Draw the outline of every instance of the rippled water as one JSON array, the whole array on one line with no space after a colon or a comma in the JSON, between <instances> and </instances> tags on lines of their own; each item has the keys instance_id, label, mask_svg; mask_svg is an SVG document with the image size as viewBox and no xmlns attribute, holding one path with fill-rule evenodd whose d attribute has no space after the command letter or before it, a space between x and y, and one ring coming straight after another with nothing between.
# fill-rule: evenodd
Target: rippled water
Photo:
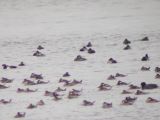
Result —
<instances>
[{"instance_id":1,"label":"rippled water","mask_svg":"<svg viewBox=\"0 0 160 120\"><path fill-rule=\"evenodd\" d=\"M134 105L130 106L124 106L120 105L122 99L129 95L120 95L121 91L129 88L126 86L116 86L117 80L113 81L108 81L107 78L110 74L120 73L127 74L127 77L117 79L138 85L143 81L160 85L160 81L154 78L155 75L154 68L160 64L159 50L160 42L160 24L159 20L160 16L160 4L158 0L135 0L133 1L125 0L47 0L0 0L0 64L5 63L11 65L16 65L23 60L27 65L24 67L20 67L14 70L9 69L5 70L0 69L0 77L14 78L14 82L6 85L11 87L4 90L0 90L0 99L10 99L14 100L11 104L5 105L0 104L0 120L12 120L14 116L18 111L22 112L26 112L25 120L67 120L91 120L89 119L96 120L129 120L156 120L160 119L159 112L160 107L159 103L151 104L145 103L146 98L150 96L160 100L160 93L159 89L155 90L145 91L150 93L148 95L137 96L138 98ZM59 86L63 87L63 85L58 83L58 81L67 70L72 75L69 79L74 79L83 80L83 84L67 88L63 100L56 102L49 97L43 95L45 90L53 91ZM32 72L44 74L44 80L50 81L50 84L34 86L28 87L32 89L38 88L38 92L27 94L20 94L16 93L17 88L26 88L29 86L25 86L21 83L24 78L28 78ZM79 98L71 100L67 99L67 92L73 88L78 89L83 88L83 93ZM92 55L85 53L80 53L79 49L90 41L93 43L93 47L96 51L96 54ZM46 48L42 52L47 55L41 58L37 58L32 56L33 53L40 44ZM102 82L103 82L113 85L113 89L109 91L103 92L98 91L97 86ZM47 105L31 110L26 109L30 102L34 104L42 98ZM122 50L124 46L122 43L125 37L132 41L131 45L132 49L127 51ZM83 107L81 104L84 99L96 101L94 106L88 107ZM109 109L102 109L102 101L113 102L113 108ZM72 60L79 54L85 57L87 61L77 63ZM114 65L107 64L107 60L111 57L115 58L119 63ZM150 57L150 61L146 62L141 62L140 60L147 52ZM151 67L151 71L142 72L140 69L142 65ZM138 41L142 38L147 35L151 41L146 42ZM132 97L137 95L131 94Z\"/></svg>"}]
</instances>

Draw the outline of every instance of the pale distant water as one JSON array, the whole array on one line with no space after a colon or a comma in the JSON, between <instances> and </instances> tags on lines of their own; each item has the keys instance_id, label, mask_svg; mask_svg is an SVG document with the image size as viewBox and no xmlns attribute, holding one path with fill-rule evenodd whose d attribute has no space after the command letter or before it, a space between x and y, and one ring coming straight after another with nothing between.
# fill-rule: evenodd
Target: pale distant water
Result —
<instances>
[{"instance_id":1,"label":"pale distant water","mask_svg":"<svg viewBox=\"0 0 160 120\"><path fill-rule=\"evenodd\" d=\"M127 95L121 95L122 90L127 90L129 86L116 86L117 81L119 80L139 86L141 82L154 83L158 84L160 87L160 79L155 79L154 67L160 66L160 55L159 51L160 43L160 0L96 0L0 0L0 64L17 65L22 61L27 65L13 70L11 69L4 70L0 67L0 77L14 78L13 83L6 83L5 85L11 88L0 90L0 99L12 99L12 103L6 105L0 104L0 120L13 120L16 113L19 112L26 112L25 120L97 120L160 120L160 103L155 103L151 104L144 102L148 97L152 97L156 99L160 100L160 89L152 90L144 90L150 94L136 96L135 94L136 90L131 90L133 94ZM64 95L62 101L53 101L53 98L44 96L44 90L54 91L58 86L65 88L62 84L58 83L58 81L67 70L71 75L71 77L65 79L71 80L75 79L79 80L83 80L82 84L70 87L67 87L67 91L60 93ZM31 72L44 75L44 81L50 81L50 83L45 85L25 86L21 83L25 78L29 79ZM91 55L86 52L79 52L79 49L88 43L90 41L91 41L96 52L95 54ZM68 91L74 89L83 89L82 95L78 98L69 100L67 97ZM138 97L134 104L130 106L124 106L120 105L121 101L127 96ZM111 91L100 92L97 87L103 82L114 86ZM40 51L47 56L38 58L32 56L38 45L42 45L45 49ZM107 77L111 74L115 75L118 72L128 75L124 78L117 78L117 80L111 81L107 80ZM43 98L45 106L38 106L37 108L30 110L26 108L30 103L37 104L35 103ZM34 93L16 93L17 88L28 88L33 89L38 89L38 91ZM122 43L125 38L128 38L131 42L131 50L124 51L123 48L125 47ZM81 106L84 99L92 101L95 101L95 105L90 107ZM79 54L88 59L87 61L81 62L73 62L74 58ZM104 101L113 103L113 108L107 109L102 109L102 104ZM119 62L116 64L107 64L107 61L111 56ZM140 58L148 53L150 60L146 62L142 62ZM139 69L143 66L151 67L150 71L143 72ZM145 36L149 36L149 41L143 42L139 40Z\"/></svg>"}]
</instances>

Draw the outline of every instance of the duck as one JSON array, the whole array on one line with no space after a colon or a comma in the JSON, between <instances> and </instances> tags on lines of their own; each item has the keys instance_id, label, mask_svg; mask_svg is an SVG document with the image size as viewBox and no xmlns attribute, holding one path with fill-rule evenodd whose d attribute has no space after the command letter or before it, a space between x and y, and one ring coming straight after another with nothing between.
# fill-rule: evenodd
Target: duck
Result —
<instances>
[{"instance_id":1,"label":"duck","mask_svg":"<svg viewBox=\"0 0 160 120\"><path fill-rule=\"evenodd\" d=\"M43 100L39 100L41 101L38 101L36 105L38 106L39 105L40 106L45 105L44 101Z\"/></svg>"},{"instance_id":2,"label":"duck","mask_svg":"<svg viewBox=\"0 0 160 120\"><path fill-rule=\"evenodd\" d=\"M123 49L123 50L127 50L131 49L131 46L127 44Z\"/></svg>"},{"instance_id":3,"label":"duck","mask_svg":"<svg viewBox=\"0 0 160 120\"><path fill-rule=\"evenodd\" d=\"M160 79L160 74L156 74L155 78L158 79Z\"/></svg>"},{"instance_id":4,"label":"duck","mask_svg":"<svg viewBox=\"0 0 160 120\"><path fill-rule=\"evenodd\" d=\"M124 82L123 82L119 80L117 83L117 85L128 85L128 83Z\"/></svg>"},{"instance_id":5,"label":"duck","mask_svg":"<svg viewBox=\"0 0 160 120\"><path fill-rule=\"evenodd\" d=\"M70 76L69 72L67 72L63 74L63 77L69 77Z\"/></svg>"},{"instance_id":6,"label":"duck","mask_svg":"<svg viewBox=\"0 0 160 120\"><path fill-rule=\"evenodd\" d=\"M131 41L130 41L126 38L123 42L123 44L127 45L131 43Z\"/></svg>"},{"instance_id":7,"label":"duck","mask_svg":"<svg viewBox=\"0 0 160 120\"><path fill-rule=\"evenodd\" d=\"M44 94L44 96L53 96L53 93L55 93L47 90L46 90Z\"/></svg>"},{"instance_id":8,"label":"duck","mask_svg":"<svg viewBox=\"0 0 160 120\"><path fill-rule=\"evenodd\" d=\"M149 41L149 38L147 36L143 38L142 37L141 41Z\"/></svg>"},{"instance_id":9,"label":"duck","mask_svg":"<svg viewBox=\"0 0 160 120\"><path fill-rule=\"evenodd\" d=\"M17 88L17 93L21 93L26 91L25 90L20 88Z\"/></svg>"},{"instance_id":10,"label":"duck","mask_svg":"<svg viewBox=\"0 0 160 120\"><path fill-rule=\"evenodd\" d=\"M102 91L111 90L112 88L113 87L109 85L104 83L101 83L98 87L100 91Z\"/></svg>"},{"instance_id":11,"label":"duck","mask_svg":"<svg viewBox=\"0 0 160 120\"><path fill-rule=\"evenodd\" d=\"M146 67L142 66L141 69L141 71L150 71L150 67Z\"/></svg>"},{"instance_id":12,"label":"duck","mask_svg":"<svg viewBox=\"0 0 160 120\"><path fill-rule=\"evenodd\" d=\"M65 89L63 89L59 87L54 91L57 92L66 91L66 87Z\"/></svg>"},{"instance_id":13,"label":"duck","mask_svg":"<svg viewBox=\"0 0 160 120\"><path fill-rule=\"evenodd\" d=\"M44 79L43 78L42 74L31 73L30 78L40 79Z\"/></svg>"},{"instance_id":14,"label":"duck","mask_svg":"<svg viewBox=\"0 0 160 120\"><path fill-rule=\"evenodd\" d=\"M87 42L89 43L85 46L88 47L92 47L92 43L91 42Z\"/></svg>"},{"instance_id":15,"label":"duck","mask_svg":"<svg viewBox=\"0 0 160 120\"><path fill-rule=\"evenodd\" d=\"M133 98L129 96L125 98L127 101L132 101L130 102L137 100L137 97L133 97Z\"/></svg>"},{"instance_id":16,"label":"duck","mask_svg":"<svg viewBox=\"0 0 160 120\"><path fill-rule=\"evenodd\" d=\"M75 90L71 90L73 91L69 91L68 96L69 99L76 98L81 95L79 91Z\"/></svg>"},{"instance_id":17,"label":"duck","mask_svg":"<svg viewBox=\"0 0 160 120\"><path fill-rule=\"evenodd\" d=\"M108 80L115 80L116 79L114 75L110 75L107 79Z\"/></svg>"},{"instance_id":18,"label":"duck","mask_svg":"<svg viewBox=\"0 0 160 120\"><path fill-rule=\"evenodd\" d=\"M95 101L92 102L87 100L83 100L83 106L90 106L94 105Z\"/></svg>"},{"instance_id":19,"label":"duck","mask_svg":"<svg viewBox=\"0 0 160 120\"><path fill-rule=\"evenodd\" d=\"M25 66L24 62L19 62L21 63L17 66Z\"/></svg>"},{"instance_id":20,"label":"duck","mask_svg":"<svg viewBox=\"0 0 160 120\"><path fill-rule=\"evenodd\" d=\"M39 50L45 49L44 48L44 46L43 48L40 44L37 48Z\"/></svg>"},{"instance_id":21,"label":"duck","mask_svg":"<svg viewBox=\"0 0 160 120\"><path fill-rule=\"evenodd\" d=\"M0 84L0 89L5 89L10 87Z\"/></svg>"},{"instance_id":22,"label":"duck","mask_svg":"<svg viewBox=\"0 0 160 120\"><path fill-rule=\"evenodd\" d=\"M28 88L26 88L25 92L29 93L30 92L35 92L39 90L37 89L33 90Z\"/></svg>"},{"instance_id":23,"label":"duck","mask_svg":"<svg viewBox=\"0 0 160 120\"><path fill-rule=\"evenodd\" d=\"M53 92L52 95L54 98L53 100L57 101L63 99L59 96L64 96L57 93L58 92Z\"/></svg>"},{"instance_id":24,"label":"duck","mask_svg":"<svg viewBox=\"0 0 160 120\"><path fill-rule=\"evenodd\" d=\"M2 99L1 98L0 103L4 104L8 104L12 102L12 99L8 100L9 101Z\"/></svg>"},{"instance_id":25,"label":"duck","mask_svg":"<svg viewBox=\"0 0 160 120\"><path fill-rule=\"evenodd\" d=\"M134 98L128 97L126 97L123 101L122 99L121 105L133 105L133 104L137 99L137 97L132 97Z\"/></svg>"},{"instance_id":26,"label":"duck","mask_svg":"<svg viewBox=\"0 0 160 120\"><path fill-rule=\"evenodd\" d=\"M126 77L126 75L118 73L116 73L115 77Z\"/></svg>"},{"instance_id":27,"label":"duck","mask_svg":"<svg viewBox=\"0 0 160 120\"><path fill-rule=\"evenodd\" d=\"M142 90L147 89L154 89L158 88L158 85L156 84L146 84L145 82L141 82L141 86Z\"/></svg>"},{"instance_id":28,"label":"duck","mask_svg":"<svg viewBox=\"0 0 160 120\"><path fill-rule=\"evenodd\" d=\"M112 108L112 103L103 102L102 107L103 108Z\"/></svg>"},{"instance_id":29,"label":"duck","mask_svg":"<svg viewBox=\"0 0 160 120\"><path fill-rule=\"evenodd\" d=\"M92 54L96 52L96 51L91 48L89 48L88 51L89 54Z\"/></svg>"},{"instance_id":30,"label":"duck","mask_svg":"<svg viewBox=\"0 0 160 120\"><path fill-rule=\"evenodd\" d=\"M36 83L34 81L26 79L24 79L22 83L25 85L36 85Z\"/></svg>"},{"instance_id":31,"label":"duck","mask_svg":"<svg viewBox=\"0 0 160 120\"><path fill-rule=\"evenodd\" d=\"M36 84L47 84L51 81L44 82L46 81L38 80Z\"/></svg>"},{"instance_id":32,"label":"duck","mask_svg":"<svg viewBox=\"0 0 160 120\"><path fill-rule=\"evenodd\" d=\"M114 64L118 62L112 58L109 58L108 62L106 63Z\"/></svg>"},{"instance_id":33,"label":"duck","mask_svg":"<svg viewBox=\"0 0 160 120\"><path fill-rule=\"evenodd\" d=\"M0 81L2 83L12 83L13 81L13 79L10 79L3 77L2 78Z\"/></svg>"},{"instance_id":34,"label":"duck","mask_svg":"<svg viewBox=\"0 0 160 120\"><path fill-rule=\"evenodd\" d=\"M59 81L59 83L67 83L65 84L70 83L70 81L65 79L60 78Z\"/></svg>"},{"instance_id":35,"label":"duck","mask_svg":"<svg viewBox=\"0 0 160 120\"><path fill-rule=\"evenodd\" d=\"M120 93L123 94L132 94L134 92L126 91L128 90L124 90Z\"/></svg>"},{"instance_id":36,"label":"duck","mask_svg":"<svg viewBox=\"0 0 160 120\"><path fill-rule=\"evenodd\" d=\"M140 90L137 90L135 94L136 95L142 95L147 94L147 93Z\"/></svg>"},{"instance_id":37,"label":"duck","mask_svg":"<svg viewBox=\"0 0 160 120\"><path fill-rule=\"evenodd\" d=\"M2 64L3 69L7 69L8 67L8 65L4 64Z\"/></svg>"},{"instance_id":38,"label":"duck","mask_svg":"<svg viewBox=\"0 0 160 120\"><path fill-rule=\"evenodd\" d=\"M86 61L88 59L81 57L83 56L79 55L73 60L76 61Z\"/></svg>"},{"instance_id":39,"label":"duck","mask_svg":"<svg viewBox=\"0 0 160 120\"><path fill-rule=\"evenodd\" d=\"M134 102L131 102L126 100L122 100L121 105L133 105Z\"/></svg>"},{"instance_id":40,"label":"duck","mask_svg":"<svg viewBox=\"0 0 160 120\"><path fill-rule=\"evenodd\" d=\"M33 56L40 57L42 57L46 55L42 53L39 51L35 51L37 52L33 53Z\"/></svg>"},{"instance_id":41,"label":"duck","mask_svg":"<svg viewBox=\"0 0 160 120\"><path fill-rule=\"evenodd\" d=\"M134 103L137 99L137 97L132 97L134 98L128 97L126 97L123 101L122 99L121 105L133 105Z\"/></svg>"},{"instance_id":42,"label":"duck","mask_svg":"<svg viewBox=\"0 0 160 120\"><path fill-rule=\"evenodd\" d=\"M146 103L155 103L160 102L160 101L151 97L149 97L146 99Z\"/></svg>"},{"instance_id":43,"label":"duck","mask_svg":"<svg viewBox=\"0 0 160 120\"><path fill-rule=\"evenodd\" d=\"M25 117L26 113L25 112L21 113L22 112L17 112L17 114L13 117L16 118L20 118Z\"/></svg>"},{"instance_id":44,"label":"duck","mask_svg":"<svg viewBox=\"0 0 160 120\"><path fill-rule=\"evenodd\" d=\"M160 72L160 67L155 67L155 72Z\"/></svg>"},{"instance_id":45,"label":"duck","mask_svg":"<svg viewBox=\"0 0 160 120\"><path fill-rule=\"evenodd\" d=\"M29 109L37 108L37 105L29 104L30 105L26 108Z\"/></svg>"},{"instance_id":46,"label":"duck","mask_svg":"<svg viewBox=\"0 0 160 120\"><path fill-rule=\"evenodd\" d=\"M11 65L7 67L11 68L9 69L13 69L17 68L17 66Z\"/></svg>"},{"instance_id":47,"label":"duck","mask_svg":"<svg viewBox=\"0 0 160 120\"><path fill-rule=\"evenodd\" d=\"M145 54L145 56L141 58L141 61L148 61L149 59L149 58L148 54Z\"/></svg>"},{"instance_id":48,"label":"duck","mask_svg":"<svg viewBox=\"0 0 160 120\"><path fill-rule=\"evenodd\" d=\"M78 51L81 51L82 52L87 50L87 48L88 47L84 46Z\"/></svg>"},{"instance_id":49,"label":"duck","mask_svg":"<svg viewBox=\"0 0 160 120\"><path fill-rule=\"evenodd\" d=\"M129 89L140 89L140 87L132 84L130 86L129 84Z\"/></svg>"}]
</instances>

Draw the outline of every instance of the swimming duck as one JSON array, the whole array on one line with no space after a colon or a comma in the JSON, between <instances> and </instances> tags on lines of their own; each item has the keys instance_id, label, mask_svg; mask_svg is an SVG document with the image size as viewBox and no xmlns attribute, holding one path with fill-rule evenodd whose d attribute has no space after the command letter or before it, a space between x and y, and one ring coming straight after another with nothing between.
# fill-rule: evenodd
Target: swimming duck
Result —
<instances>
[{"instance_id":1,"label":"swimming duck","mask_svg":"<svg viewBox=\"0 0 160 120\"><path fill-rule=\"evenodd\" d=\"M0 103L5 104L11 103L13 101L11 99L7 101L7 100L2 99L1 98Z\"/></svg>"},{"instance_id":2,"label":"swimming duck","mask_svg":"<svg viewBox=\"0 0 160 120\"><path fill-rule=\"evenodd\" d=\"M86 106L90 106L94 105L95 101L91 102L92 101L83 100L83 105Z\"/></svg>"},{"instance_id":3,"label":"swimming duck","mask_svg":"<svg viewBox=\"0 0 160 120\"><path fill-rule=\"evenodd\" d=\"M142 66L141 69L141 71L150 71L150 67L146 67Z\"/></svg>"},{"instance_id":4,"label":"swimming duck","mask_svg":"<svg viewBox=\"0 0 160 120\"><path fill-rule=\"evenodd\" d=\"M26 108L28 109L32 109L37 107L37 105L29 104L30 105Z\"/></svg>"},{"instance_id":5,"label":"swimming duck","mask_svg":"<svg viewBox=\"0 0 160 120\"><path fill-rule=\"evenodd\" d=\"M149 38L147 36L143 38L142 37L141 41L149 41Z\"/></svg>"},{"instance_id":6,"label":"swimming duck","mask_svg":"<svg viewBox=\"0 0 160 120\"><path fill-rule=\"evenodd\" d=\"M17 113L14 117L16 118L20 118L25 117L26 113L24 112L25 113L18 112Z\"/></svg>"},{"instance_id":7,"label":"swimming duck","mask_svg":"<svg viewBox=\"0 0 160 120\"><path fill-rule=\"evenodd\" d=\"M140 90L137 90L135 94L136 95L142 95L147 94L147 93Z\"/></svg>"},{"instance_id":8,"label":"swimming duck","mask_svg":"<svg viewBox=\"0 0 160 120\"><path fill-rule=\"evenodd\" d=\"M87 42L89 43L85 46L88 47L92 47L92 43L91 42Z\"/></svg>"},{"instance_id":9,"label":"swimming duck","mask_svg":"<svg viewBox=\"0 0 160 120\"><path fill-rule=\"evenodd\" d=\"M70 75L67 71L64 75L63 73L63 77L69 77Z\"/></svg>"},{"instance_id":10,"label":"swimming duck","mask_svg":"<svg viewBox=\"0 0 160 120\"><path fill-rule=\"evenodd\" d=\"M103 102L102 107L103 108L111 108L112 107L112 103Z\"/></svg>"},{"instance_id":11,"label":"swimming duck","mask_svg":"<svg viewBox=\"0 0 160 120\"><path fill-rule=\"evenodd\" d=\"M69 92L68 97L69 99L76 98L81 95L81 91L77 90L72 89L74 90L70 91Z\"/></svg>"},{"instance_id":12,"label":"swimming duck","mask_svg":"<svg viewBox=\"0 0 160 120\"><path fill-rule=\"evenodd\" d=\"M38 51L37 50L34 54L33 52L33 56L35 56L39 57L46 56L44 54Z\"/></svg>"},{"instance_id":13,"label":"swimming duck","mask_svg":"<svg viewBox=\"0 0 160 120\"><path fill-rule=\"evenodd\" d=\"M155 67L155 72L160 72L160 67Z\"/></svg>"},{"instance_id":14,"label":"swimming duck","mask_svg":"<svg viewBox=\"0 0 160 120\"><path fill-rule=\"evenodd\" d=\"M59 87L54 91L57 92L66 91L66 87L65 89L63 89Z\"/></svg>"},{"instance_id":15,"label":"swimming duck","mask_svg":"<svg viewBox=\"0 0 160 120\"><path fill-rule=\"evenodd\" d=\"M39 50L44 49L44 46L43 48L40 44L37 48Z\"/></svg>"},{"instance_id":16,"label":"swimming duck","mask_svg":"<svg viewBox=\"0 0 160 120\"><path fill-rule=\"evenodd\" d=\"M46 90L44 94L44 96L53 96L53 92L51 92L47 90Z\"/></svg>"},{"instance_id":17,"label":"swimming duck","mask_svg":"<svg viewBox=\"0 0 160 120\"><path fill-rule=\"evenodd\" d=\"M40 79L44 79L43 78L42 74L39 74L31 73L30 78Z\"/></svg>"},{"instance_id":18,"label":"swimming duck","mask_svg":"<svg viewBox=\"0 0 160 120\"><path fill-rule=\"evenodd\" d=\"M107 63L114 64L118 62L112 58L110 58Z\"/></svg>"},{"instance_id":19,"label":"swimming duck","mask_svg":"<svg viewBox=\"0 0 160 120\"><path fill-rule=\"evenodd\" d=\"M13 82L13 79L10 79L3 77L2 78L0 81L0 82L5 83L9 83Z\"/></svg>"},{"instance_id":20,"label":"swimming duck","mask_svg":"<svg viewBox=\"0 0 160 120\"><path fill-rule=\"evenodd\" d=\"M96 53L94 52L96 51L91 48L89 48L88 51L89 55L90 54Z\"/></svg>"},{"instance_id":21,"label":"swimming duck","mask_svg":"<svg viewBox=\"0 0 160 120\"><path fill-rule=\"evenodd\" d=\"M140 87L132 84L130 86L129 84L129 89L140 89Z\"/></svg>"},{"instance_id":22,"label":"swimming duck","mask_svg":"<svg viewBox=\"0 0 160 120\"><path fill-rule=\"evenodd\" d=\"M84 58L80 55L79 55L73 60L76 61L85 61L87 59L85 58Z\"/></svg>"},{"instance_id":23,"label":"swimming duck","mask_svg":"<svg viewBox=\"0 0 160 120\"><path fill-rule=\"evenodd\" d=\"M24 62L19 62L21 63L17 66L25 66Z\"/></svg>"},{"instance_id":24,"label":"swimming duck","mask_svg":"<svg viewBox=\"0 0 160 120\"><path fill-rule=\"evenodd\" d=\"M130 45L127 44L123 49L123 50L127 50L131 49Z\"/></svg>"},{"instance_id":25,"label":"swimming duck","mask_svg":"<svg viewBox=\"0 0 160 120\"><path fill-rule=\"evenodd\" d=\"M114 75L111 75L106 79L111 80L115 80L116 79Z\"/></svg>"},{"instance_id":26,"label":"swimming duck","mask_svg":"<svg viewBox=\"0 0 160 120\"><path fill-rule=\"evenodd\" d=\"M125 44L126 45L131 43L132 42L127 39L126 38L123 42L123 44Z\"/></svg>"},{"instance_id":27,"label":"swimming duck","mask_svg":"<svg viewBox=\"0 0 160 120\"><path fill-rule=\"evenodd\" d=\"M11 65L7 67L9 67L9 68L13 69L17 68L17 66Z\"/></svg>"},{"instance_id":28,"label":"swimming duck","mask_svg":"<svg viewBox=\"0 0 160 120\"><path fill-rule=\"evenodd\" d=\"M0 89L3 89L10 88L4 85L0 84Z\"/></svg>"},{"instance_id":29,"label":"swimming duck","mask_svg":"<svg viewBox=\"0 0 160 120\"><path fill-rule=\"evenodd\" d=\"M52 95L54 98L53 100L57 101L63 99L59 96L64 96L62 95L61 95L55 92L53 92Z\"/></svg>"},{"instance_id":30,"label":"swimming duck","mask_svg":"<svg viewBox=\"0 0 160 120\"><path fill-rule=\"evenodd\" d=\"M111 90L112 86L109 85L104 83L101 83L98 87L100 91L102 91Z\"/></svg>"},{"instance_id":31,"label":"swimming duck","mask_svg":"<svg viewBox=\"0 0 160 120\"><path fill-rule=\"evenodd\" d=\"M87 47L83 46L85 47L83 47L78 51L81 51L82 52L87 50Z\"/></svg>"},{"instance_id":32,"label":"swimming duck","mask_svg":"<svg viewBox=\"0 0 160 120\"><path fill-rule=\"evenodd\" d=\"M116 73L115 77L126 77L126 75L118 73Z\"/></svg>"},{"instance_id":33,"label":"swimming duck","mask_svg":"<svg viewBox=\"0 0 160 120\"><path fill-rule=\"evenodd\" d=\"M118 80L117 85L128 85L128 83L120 81L119 82Z\"/></svg>"},{"instance_id":34,"label":"swimming duck","mask_svg":"<svg viewBox=\"0 0 160 120\"><path fill-rule=\"evenodd\" d=\"M160 102L159 100L149 97L146 99L146 103L155 103Z\"/></svg>"},{"instance_id":35,"label":"swimming duck","mask_svg":"<svg viewBox=\"0 0 160 120\"><path fill-rule=\"evenodd\" d=\"M8 67L8 65L4 64L2 64L3 69L7 69Z\"/></svg>"},{"instance_id":36,"label":"swimming duck","mask_svg":"<svg viewBox=\"0 0 160 120\"><path fill-rule=\"evenodd\" d=\"M160 74L156 74L155 78L158 79L160 79Z\"/></svg>"},{"instance_id":37,"label":"swimming duck","mask_svg":"<svg viewBox=\"0 0 160 120\"><path fill-rule=\"evenodd\" d=\"M22 83L25 85L36 85L36 83L34 81L26 79L24 79Z\"/></svg>"},{"instance_id":38,"label":"swimming duck","mask_svg":"<svg viewBox=\"0 0 160 120\"><path fill-rule=\"evenodd\" d=\"M130 94L134 92L126 91L128 90L123 90L121 94Z\"/></svg>"},{"instance_id":39,"label":"swimming duck","mask_svg":"<svg viewBox=\"0 0 160 120\"><path fill-rule=\"evenodd\" d=\"M39 100L41 101L38 101L36 105L43 106L41 105L45 105L45 104L43 100Z\"/></svg>"},{"instance_id":40,"label":"swimming duck","mask_svg":"<svg viewBox=\"0 0 160 120\"><path fill-rule=\"evenodd\" d=\"M142 57L141 61L148 61L149 59L148 53L147 55L146 53L144 57Z\"/></svg>"},{"instance_id":41,"label":"swimming duck","mask_svg":"<svg viewBox=\"0 0 160 120\"><path fill-rule=\"evenodd\" d=\"M142 90L145 89L153 89L158 88L158 85L156 84L147 84L144 82L142 82L141 85Z\"/></svg>"},{"instance_id":42,"label":"swimming duck","mask_svg":"<svg viewBox=\"0 0 160 120\"><path fill-rule=\"evenodd\" d=\"M39 80L38 79L37 84L46 84L50 82L51 81L44 82L46 81Z\"/></svg>"},{"instance_id":43,"label":"swimming duck","mask_svg":"<svg viewBox=\"0 0 160 120\"><path fill-rule=\"evenodd\" d=\"M121 105L134 105L132 104L136 101L137 97L132 98L130 97L126 97L123 101L122 99Z\"/></svg>"}]
</instances>

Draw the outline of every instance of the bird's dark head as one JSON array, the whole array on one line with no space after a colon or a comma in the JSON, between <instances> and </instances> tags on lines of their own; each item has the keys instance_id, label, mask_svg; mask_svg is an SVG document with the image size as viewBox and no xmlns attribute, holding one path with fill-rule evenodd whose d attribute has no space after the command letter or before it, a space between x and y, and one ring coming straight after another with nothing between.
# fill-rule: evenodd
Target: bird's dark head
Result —
<instances>
[{"instance_id":1,"label":"bird's dark head","mask_svg":"<svg viewBox=\"0 0 160 120\"><path fill-rule=\"evenodd\" d=\"M141 84L141 88L144 89L144 88L146 84L147 83L143 82Z\"/></svg>"}]
</instances>

